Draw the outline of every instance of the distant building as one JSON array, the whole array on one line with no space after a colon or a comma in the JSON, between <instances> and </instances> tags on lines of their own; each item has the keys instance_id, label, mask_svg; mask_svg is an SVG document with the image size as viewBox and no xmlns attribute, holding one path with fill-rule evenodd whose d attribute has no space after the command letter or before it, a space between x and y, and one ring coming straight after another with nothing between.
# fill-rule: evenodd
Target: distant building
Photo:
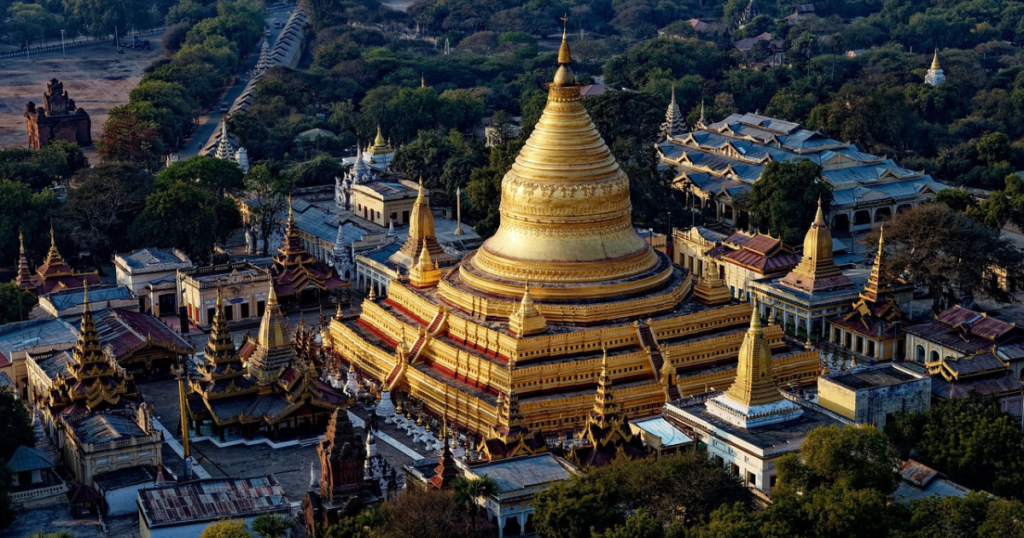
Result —
<instances>
[{"instance_id":1,"label":"distant building","mask_svg":"<svg viewBox=\"0 0 1024 538\"><path fill-rule=\"evenodd\" d=\"M663 457L691 450L697 450L697 441L675 426L663 417L653 417L646 419L630 422L630 427L634 435L638 436L653 453L659 459Z\"/></svg>"},{"instance_id":2,"label":"distant building","mask_svg":"<svg viewBox=\"0 0 1024 538\"><path fill-rule=\"evenodd\" d=\"M31 354L56 352L71 349L79 336L73 325L62 319L39 319L0 325L0 373L5 374L13 383L17 393L23 398L29 398L28 368L26 360Z\"/></svg>"},{"instance_id":3,"label":"distant building","mask_svg":"<svg viewBox=\"0 0 1024 538\"><path fill-rule=\"evenodd\" d=\"M286 517L290 514L290 502L283 489L272 475L248 478L206 479L139 490L137 500L141 535L145 538L198 538L207 525L221 519L238 519L248 524L259 515L276 514Z\"/></svg>"},{"instance_id":4,"label":"distant building","mask_svg":"<svg viewBox=\"0 0 1024 538\"><path fill-rule=\"evenodd\" d=\"M193 269L194 265L185 253L177 249L165 249L147 248L113 256L117 284L128 288L138 298L141 311L150 313L157 317L177 315L177 299L176 276L178 271Z\"/></svg>"},{"instance_id":5,"label":"distant building","mask_svg":"<svg viewBox=\"0 0 1024 538\"><path fill-rule=\"evenodd\" d=\"M871 425L881 430L898 413L924 412L931 407L931 379L927 374L898 364L885 364L870 368L859 368L845 372L835 372L831 375L824 375L818 378L818 404L857 423Z\"/></svg>"},{"instance_id":6,"label":"distant building","mask_svg":"<svg viewBox=\"0 0 1024 538\"><path fill-rule=\"evenodd\" d=\"M43 107L39 109L33 101L27 103L24 115L26 121L29 149L39 150L53 140L63 140L83 146L92 146L91 131L91 120L89 114L83 109L78 108L74 100L69 97L68 92L64 90L63 85L58 79L54 78L47 83L47 89L43 96Z\"/></svg>"},{"instance_id":7,"label":"distant building","mask_svg":"<svg viewBox=\"0 0 1024 538\"><path fill-rule=\"evenodd\" d=\"M103 499L106 516L113 516L133 514L138 514L138 507L137 503L139 490L160 486L166 483L175 482L175 478L162 466L138 465L117 470L99 473L93 477L93 483L96 491Z\"/></svg>"},{"instance_id":8,"label":"distant building","mask_svg":"<svg viewBox=\"0 0 1024 538\"><path fill-rule=\"evenodd\" d=\"M911 208L933 198L944 186L922 172L902 168L891 159L863 153L855 145L831 139L821 132L809 130L798 124L757 114L732 114L722 121L713 123L699 122L691 132L661 141L657 145L662 168L673 168L675 176L674 186L694 194L698 211L707 208L713 211L718 221L736 227L744 227L749 211L742 204L743 198L760 178L768 162L791 162L804 157L823 167L823 178L832 188L834 197L828 221L834 232L858 232L879 225L897 213Z\"/></svg>"},{"instance_id":9,"label":"distant building","mask_svg":"<svg viewBox=\"0 0 1024 538\"><path fill-rule=\"evenodd\" d=\"M757 232L748 232L737 230L703 254L705 265L718 264L720 274L733 297L747 301L752 295L751 283L758 280L782 277L798 265L802 258L792 247L783 243L781 239ZM709 270L705 267L699 271L702 276Z\"/></svg>"},{"instance_id":10,"label":"distant building","mask_svg":"<svg viewBox=\"0 0 1024 538\"><path fill-rule=\"evenodd\" d=\"M79 483L93 487L95 477L104 473L140 466L156 467L162 464L163 432L152 426L152 408L143 403L138 409L111 410L100 413L92 413L69 417L60 422L61 453L65 465Z\"/></svg>"},{"instance_id":11,"label":"distant building","mask_svg":"<svg viewBox=\"0 0 1024 538\"><path fill-rule=\"evenodd\" d=\"M16 508L24 509L63 504L66 500L67 486L56 471L53 461L40 449L23 446L19 446L11 458L6 464L11 474L11 481L10 498Z\"/></svg>"},{"instance_id":12,"label":"distant building","mask_svg":"<svg viewBox=\"0 0 1024 538\"><path fill-rule=\"evenodd\" d=\"M1003 411L1021 419L1024 414L1024 386L1019 379L1024 368L1024 331L1015 325L960 306L955 306L935 316L935 321L906 327L907 359L926 367L932 376L932 391L934 398L939 400L967 397L971 391L998 397Z\"/></svg>"},{"instance_id":13,"label":"distant building","mask_svg":"<svg viewBox=\"0 0 1024 538\"><path fill-rule=\"evenodd\" d=\"M84 288L72 288L51 293L39 299L38 307L45 313L56 318L76 318L80 316L84 307L86 293ZM139 311L139 302L135 295L127 288L123 286L100 285L95 287L89 287L88 294L92 305L101 305L109 308Z\"/></svg>"},{"instance_id":14,"label":"distant building","mask_svg":"<svg viewBox=\"0 0 1024 538\"><path fill-rule=\"evenodd\" d=\"M940 67L938 59L938 49L936 48L931 65L925 77L925 83L931 86L936 86L945 82L946 78L943 71Z\"/></svg>"},{"instance_id":15,"label":"distant building","mask_svg":"<svg viewBox=\"0 0 1024 538\"><path fill-rule=\"evenodd\" d=\"M965 497L971 490L953 482L941 473L921 463L911 459L903 463L900 471L901 479L893 496L899 502L907 504L914 500L929 497Z\"/></svg>"},{"instance_id":16,"label":"distant building","mask_svg":"<svg viewBox=\"0 0 1024 538\"><path fill-rule=\"evenodd\" d=\"M322 306L347 301L349 282L341 278L334 267L314 257L305 247L295 220L291 198L289 198L288 218L285 228L283 244L274 256L269 270L276 295L284 302L300 305L314 304Z\"/></svg>"},{"instance_id":17,"label":"distant building","mask_svg":"<svg viewBox=\"0 0 1024 538\"><path fill-rule=\"evenodd\" d=\"M197 326L207 327L212 323L218 291L222 290L225 302L225 314L228 322L258 319L262 317L266 305L268 284L272 278L267 270L250 262L237 262L177 271L181 305L186 307L188 319Z\"/></svg>"},{"instance_id":18,"label":"distant building","mask_svg":"<svg viewBox=\"0 0 1024 538\"><path fill-rule=\"evenodd\" d=\"M814 4L802 4L794 6L792 13L783 18L789 23L793 24L815 14L815 8Z\"/></svg>"}]
</instances>

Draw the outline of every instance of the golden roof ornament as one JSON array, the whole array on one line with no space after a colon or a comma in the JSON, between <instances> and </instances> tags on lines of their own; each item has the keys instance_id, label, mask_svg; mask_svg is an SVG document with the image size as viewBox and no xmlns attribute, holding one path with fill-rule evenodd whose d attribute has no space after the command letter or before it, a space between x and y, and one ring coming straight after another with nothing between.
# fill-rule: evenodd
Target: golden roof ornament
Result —
<instances>
[{"instance_id":1,"label":"golden roof ornament","mask_svg":"<svg viewBox=\"0 0 1024 538\"><path fill-rule=\"evenodd\" d=\"M567 24L568 18L567 14L560 19L563 21L563 34L558 56L558 60L559 68L554 78L553 85L557 87L576 86L576 78L570 67L571 61L571 54L567 39Z\"/></svg>"},{"instance_id":2,"label":"golden roof ornament","mask_svg":"<svg viewBox=\"0 0 1024 538\"><path fill-rule=\"evenodd\" d=\"M930 69L936 71L940 69L940 67L938 57L938 50L937 46L934 50L933 60L932 61Z\"/></svg>"},{"instance_id":3,"label":"golden roof ornament","mask_svg":"<svg viewBox=\"0 0 1024 538\"><path fill-rule=\"evenodd\" d=\"M374 144L375 147L386 147L386 142L382 134L380 123L378 121L377 128L377 132Z\"/></svg>"}]
</instances>

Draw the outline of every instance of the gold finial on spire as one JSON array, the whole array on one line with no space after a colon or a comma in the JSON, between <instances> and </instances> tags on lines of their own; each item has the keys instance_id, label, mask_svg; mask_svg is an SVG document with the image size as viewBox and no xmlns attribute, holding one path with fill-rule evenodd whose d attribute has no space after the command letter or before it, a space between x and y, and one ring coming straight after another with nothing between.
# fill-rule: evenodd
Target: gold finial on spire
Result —
<instances>
[{"instance_id":1,"label":"gold finial on spire","mask_svg":"<svg viewBox=\"0 0 1024 538\"><path fill-rule=\"evenodd\" d=\"M932 61L931 66L931 70L939 70L940 68L938 58L938 47L936 46L934 50L933 60Z\"/></svg>"},{"instance_id":2,"label":"gold finial on spire","mask_svg":"<svg viewBox=\"0 0 1024 538\"><path fill-rule=\"evenodd\" d=\"M293 211L292 198L292 194L293 193L289 192L288 201L289 217L289 221L293 221Z\"/></svg>"},{"instance_id":3,"label":"gold finial on spire","mask_svg":"<svg viewBox=\"0 0 1024 538\"><path fill-rule=\"evenodd\" d=\"M559 19L563 22L563 31L562 40L559 51L558 62L561 65L567 65L571 63L571 55L567 40L567 25L568 17L567 13Z\"/></svg>"},{"instance_id":4,"label":"gold finial on spire","mask_svg":"<svg viewBox=\"0 0 1024 538\"><path fill-rule=\"evenodd\" d=\"M814 225L823 226L826 224L823 214L822 207L822 201L819 195L817 203L817 210L815 218Z\"/></svg>"},{"instance_id":5,"label":"gold finial on spire","mask_svg":"<svg viewBox=\"0 0 1024 538\"><path fill-rule=\"evenodd\" d=\"M269 283L269 287L267 305L268 307L272 305L277 305L278 303L276 292L274 286L272 278Z\"/></svg>"},{"instance_id":6,"label":"gold finial on spire","mask_svg":"<svg viewBox=\"0 0 1024 538\"><path fill-rule=\"evenodd\" d=\"M222 288L220 284L218 284L217 289L216 303L215 304L216 308L218 309L222 308L223 304L222 299Z\"/></svg>"},{"instance_id":7,"label":"gold finial on spire","mask_svg":"<svg viewBox=\"0 0 1024 538\"><path fill-rule=\"evenodd\" d=\"M415 203L420 204L424 203L425 199L425 195L423 179L422 173L419 177L418 186L418 193L417 198Z\"/></svg>"},{"instance_id":8,"label":"gold finial on spire","mask_svg":"<svg viewBox=\"0 0 1024 538\"><path fill-rule=\"evenodd\" d=\"M425 88L425 76L423 72L421 72L421 84L420 88Z\"/></svg>"},{"instance_id":9,"label":"gold finial on spire","mask_svg":"<svg viewBox=\"0 0 1024 538\"><path fill-rule=\"evenodd\" d=\"M51 218L50 227L51 249L52 250L56 250L55 235L54 228L52 219Z\"/></svg>"},{"instance_id":10,"label":"gold finial on spire","mask_svg":"<svg viewBox=\"0 0 1024 538\"><path fill-rule=\"evenodd\" d=\"M83 303L83 312L88 312L89 310L88 284L88 280L84 280L83 283L84 292Z\"/></svg>"},{"instance_id":11,"label":"gold finial on spire","mask_svg":"<svg viewBox=\"0 0 1024 538\"><path fill-rule=\"evenodd\" d=\"M25 249L24 244L23 231L21 227L19 225L19 252L21 256L25 256Z\"/></svg>"},{"instance_id":12,"label":"gold finial on spire","mask_svg":"<svg viewBox=\"0 0 1024 538\"><path fill-rule=\"evenodd\" d=\"M387 144L382 134L380 123L378 121L377 128L377 132L376 137L374 142L374 146L379 147L383 147Z\"/></svg>"}]
</instances>

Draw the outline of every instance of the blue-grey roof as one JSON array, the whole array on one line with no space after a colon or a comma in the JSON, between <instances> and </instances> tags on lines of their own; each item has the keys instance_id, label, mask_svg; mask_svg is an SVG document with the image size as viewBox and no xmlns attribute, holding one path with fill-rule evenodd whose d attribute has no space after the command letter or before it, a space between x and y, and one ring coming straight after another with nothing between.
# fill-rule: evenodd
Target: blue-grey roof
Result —
<instances>
[{"instance_id":1,"label":"blue-grey roof","mask_svg":"<svg viewBox=\"0 0 1024 538\"><path fill-rule=\"evenodd\" d=\"M22 445L18 447L14 454L7 464L10 470L15 473L26 472L43 469L48 469L53 467L53 463L47 455L42 451L36 448L27 447Z\"/></svg>"},{"instance_id":2,"label":"blue-grey roof","mask_svg":"<svg viewBox=\"0 0 1024 538\"><path fill-rule=\"evenodd\" d=\"M120 414L104 413L93 413L79 420L71 422L71 426L79 443L103 443L133 437L142 437L147 435L132 418Z\"/></svg>"},{"instance_id":3,"label":"blue-grey roof","mask_svg":"<svg viewBox=\"0 0 1024 538\"><path fill-rule=\"evenodd\" d=\"M496 481L499 493L508 493L563 480L569 479L573 474L566 465L561 462L553 454L545 453L532 456L499 460L495 462L474 466L470 470L478 476L488 476Z\"/></svg>"},{"instance_id":4,"label":"blue-grey roof","mask_svg":"<svg viewBox=\"0 0 1024 538\"><path fill-rule=\"evenodd\" d=\"M99 286L88 289L89 300L90 304L101 304L107 301L134 299L134 297L130 290L126 287L122 286ZM69 309L78 307L83 305L85 298L85 288L72 288L53 293L47 296L47 298L59 312Z\"/></svg>"},{"instance_id":5,"label":"blue-grey roof","mask_svg":"<svg viewBox=\"0 0 1024 538\"><path fill-rule=\"evenodd\" d=\"M662 448L668 448L693 442L693 439L674 426L663 417L655 417L653 418L630 423L635 427L659 438Z\"/></svg>"},{"instance_id":6,"label":"blue-grey roof","mask_svg":"<svg viewBox=\"0 0 1024 538\"><path fill-rule=\"evenodd\" d=\"M31 348L73 343L77 340L77 333L71 325L60 319L41 319L0 325L0 367L6 366L15 352Z\"/></svg>"},{"instance_id":7,"label":"blue-grey roof","mask_svg":"<svg viewBox=\"0 0 1024 538\"><path fill-rule=\"evenodd\" d=\"M362 255L379 263L386 264L390 257L401 249L402 244L397 242L393 242Z\"/></svg>"},{"instance_id":8,"label":"blue-grey roof","mask_svg":"<svg viewBox=\"0 0 1024 538\"><path fill-rule=\"evenodd\" d=\"M117 259L122 260L125 265L134 269L138 269L167 264L168 269L186 268L192 266L191 262L185 254L177 251L167 249L145 248L128 253L115 255Z\"/></svg>"}]
</instances>

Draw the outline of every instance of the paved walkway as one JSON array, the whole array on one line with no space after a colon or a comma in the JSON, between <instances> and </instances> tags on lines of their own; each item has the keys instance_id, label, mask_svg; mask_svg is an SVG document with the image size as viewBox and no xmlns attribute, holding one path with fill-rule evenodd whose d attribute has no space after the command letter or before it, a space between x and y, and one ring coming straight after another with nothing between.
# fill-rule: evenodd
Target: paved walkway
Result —
<instances>
[{"instance_id":1,"label":"paved walkway","mask_svg":"<svg viewBox=\"0 0 1024 538\"><path fill-rule=\"evenodd\" d=\"M172 433L164 427L158 419L154 418L153 425L164 433L164 442L184 461L184 449L180 442L177 441ZM193 463L193 473L196 478L207 479L212 477L199 463Z\"/></svg>"}]
</instances>

